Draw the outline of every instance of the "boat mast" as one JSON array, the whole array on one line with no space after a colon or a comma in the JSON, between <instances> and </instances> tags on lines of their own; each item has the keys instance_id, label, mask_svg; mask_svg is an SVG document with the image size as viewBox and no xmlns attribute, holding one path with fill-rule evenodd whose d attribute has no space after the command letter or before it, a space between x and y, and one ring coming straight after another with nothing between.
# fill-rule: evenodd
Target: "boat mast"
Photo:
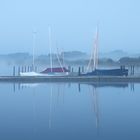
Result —
<instances>
[{"instance_id":1,"label":"boat mast","mask_svg":"<svg viewBox=\"0 0 140 140\"><path fill-rule=\"evenodd\" d=\"M96 128L99 129L99 120L100 122L99 117L99 109L98 98L98 94L96 89L93 85L93 94L94 106L94 110L96 118Z\"/></svg>"},{"instance_id":2,"label":"boat mast","mask_svg":"<svg viewBox=\"0 0 140 140\"><path fill-rule=\"evenodd\" d=\"M35 63L34 64L35 58L34 57L35 53L34 55L35 51L36 43L36 33L37 33L34 29L33 34L33 42L32 55L32 71L34 71L34 67Z\"/></svg>"},{"instance_id":3,"label":"boat mast","mask_svg":"<svg viewBox=\"0 0 140 140\"><path fill-rule=\"evenodd\" d=\"M62 57L63 65L65 68L64 56L64 48L62 51Z\"/></svg>"},{"instance_id":4,"label":"boat mast","mask_svg":"<svg viewBox=\"0 0 140 140\"><path fill-rule=\"evenodd\" d=\"M93 49L91 55L88 65L87 70L88 72L91 67L93 71L94 70L97 69L98 63L98 40L99 36L98 38L99 34L99 30L97 25L96 33L94 41Z\"/></svg>"},{"instance_id":5,"label":"boat mast","mask_svg":"<svg viewBox=\"0 0 140 140\"><path fill-rule=\"evenodd\" d=\"M94 64L93 68L94 70L97 69L99 57L98 59L98 51L99 47L98 49L99 45L98 47L98 42L99 30L97 25L96 34L94 45L94 56L93 61L94 59Z\"/></svg>"},{"instance_id":6,"label":"boat mast","mask_svg":"<svg viewBox=\"0 0 140 140\"><path fill-rule=\"evenodd\" d=\"M64 69L59 57L59 51L57 47L57 54L56 55L60 66L63 72L64 72Z\"/></svg>"},{"instance_id":7,"label":"boat mast","mask_svg":"<svg viewBox=\"0 0 140 140\"><path fill-rule=\"evenodd\" d=\"M48 29L49 31L49 42L50 54L50 60L51 72L52 72L53 63L52 62L52 48L51 35L51 28L50 25Z\"/></svg>"}]
</instances>

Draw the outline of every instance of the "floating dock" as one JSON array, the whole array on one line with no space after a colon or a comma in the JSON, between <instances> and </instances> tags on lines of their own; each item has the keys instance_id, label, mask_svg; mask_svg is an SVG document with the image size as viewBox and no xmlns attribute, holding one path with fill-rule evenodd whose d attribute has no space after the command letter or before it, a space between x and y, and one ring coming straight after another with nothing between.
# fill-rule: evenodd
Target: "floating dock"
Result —
<instances>
[{"instance_id":1,"label":"floating dock","mask_svg":"<svg viewBox=\"0 0 140 140\"><path fill-rule=\"evenodd\" d=\"M86 83L99 82L97 83L104 82L109 82L107 83L114 82L120 82L135 83L140 82L140 76L129 76L125 77L119 76L60 76L62 77L55 76L51 77L41 76L29 76L27 77L23 76L25 77L19 76L0 76L0 80L1 84L3 82L9 82L20 83L18 82L25 83L35 83L52 82L73 82Z\"/></svg>"}]
</instances>

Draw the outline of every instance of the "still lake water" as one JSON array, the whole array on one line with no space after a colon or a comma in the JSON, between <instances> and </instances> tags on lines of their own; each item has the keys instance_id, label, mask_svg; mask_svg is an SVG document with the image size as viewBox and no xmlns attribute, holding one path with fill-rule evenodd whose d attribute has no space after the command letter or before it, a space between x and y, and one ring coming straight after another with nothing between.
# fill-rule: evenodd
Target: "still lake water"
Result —
<instances>
[{"instance_id":1,"label":"still lake water","mask_svg":"<svg viewBox=\"0 0 140 140\"><path fill-rule=\"evenodd\" d=\"M26 84L15 84L11 83L7 84L1 83L0 86L1 91L0 94L0 140L110 140L108 139L115 140L113 139L122 140L133 140L140 139L140 84L108 84L110 85L102 84L98 85L90 84L66 83L60 83Z\"/></svg>"}]
</instances>

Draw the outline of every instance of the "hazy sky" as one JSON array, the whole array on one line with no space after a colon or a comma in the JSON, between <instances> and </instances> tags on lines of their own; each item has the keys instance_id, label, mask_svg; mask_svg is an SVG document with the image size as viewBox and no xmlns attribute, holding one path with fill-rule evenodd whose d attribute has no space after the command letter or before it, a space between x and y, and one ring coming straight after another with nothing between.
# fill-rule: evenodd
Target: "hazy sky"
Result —
<instances>
[{"instance_id":1,"label":"hazy sky","mask_svg":"<svg viewBox=\"0 0 140 140\"><path fill-rule=\"evenodd\" d=\"M46 54L49 52L48 39L48 26L52 26L52 41L53 51L55 51L57 47L66 51L77 50L81 51L85 51L89 53L93 45L93 39L95 34L97 22L99 21L99 36L100 52L105 52L120 49L126 51L135 53L140 52L140 13L140 0L1 0L0 3L0 53L27 52L31 53L33 44L33 30L37 30L35 54Z\"/></svg>"}]
</instances>

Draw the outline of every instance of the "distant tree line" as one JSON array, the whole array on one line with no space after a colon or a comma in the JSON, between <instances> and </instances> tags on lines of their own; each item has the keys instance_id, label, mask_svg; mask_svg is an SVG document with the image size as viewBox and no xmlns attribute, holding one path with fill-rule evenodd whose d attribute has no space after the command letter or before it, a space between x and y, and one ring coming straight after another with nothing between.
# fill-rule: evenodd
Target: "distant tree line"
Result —
<instances>
[{"instance_id":1,"label":"distant tree line","mask_svg":"<svg viewBox=\"0 0 140 140\"><path fill-rule=\"evenodd\" d=\"M16 53L14 54L0 55L0 62L4 62L8 64L24 65L28 64L27 65L32 63L32 55L31 55L27 53ZM99 59L99 65L108 65L112 66L117 65L136 65L140 66L140 57L135 58L129 57L123 57L118 60L114 60L110 58L105 58ZM80 53L78 52L70 52L71 56L71 59L69 54L65 53L64 60L63 59L62 55L58 56L60 57L60 62L68 65L87 65L89 61L90 60L86 57L80 57ZM50 63L50 58L49 54L47 55L43 55L35 56L35 62L36 64L45 65ZM59 65L58 60L55 53L54 55L53 53L53 64ZM75 57L72 57L72 53L73 55ZM84 52L82 55L84 56ZM76 57L77 56L79 57Z\"/></svg>"}]
</instances>

